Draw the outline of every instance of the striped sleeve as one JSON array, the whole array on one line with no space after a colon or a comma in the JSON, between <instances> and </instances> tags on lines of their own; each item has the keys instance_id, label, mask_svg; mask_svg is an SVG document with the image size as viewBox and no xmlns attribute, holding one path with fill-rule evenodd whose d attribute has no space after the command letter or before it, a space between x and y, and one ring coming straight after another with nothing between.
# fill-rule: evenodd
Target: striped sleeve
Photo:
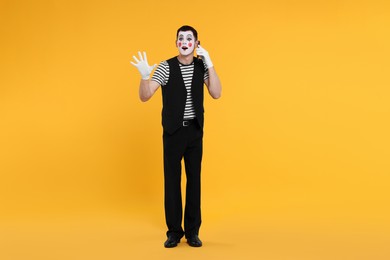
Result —
<instances>
[{"instance_id":1,"label":"striped sleeve","mask_svg":"<svg viewBox=\"0 0 390 260\"><path fill-rule=\"evenodd\" d=\"M169 77L169 66L167 62L168 61L162 61L158 66L151 79L152 80L158 83L162 86L164 86L167 84Z\"/></svg>"},{"instance_id":2,"label":"striped sleeve","mask_svg":"<svg viewBox=\"0 0 390 260\"><path fill-rule=\"evenodd\" d=\"M205 71L204 76L204 81L208 79L209 78L209 74L208 70L207 65L204 60L202 60L203 62L204 67Z\"/></svg>"}]
</instances>

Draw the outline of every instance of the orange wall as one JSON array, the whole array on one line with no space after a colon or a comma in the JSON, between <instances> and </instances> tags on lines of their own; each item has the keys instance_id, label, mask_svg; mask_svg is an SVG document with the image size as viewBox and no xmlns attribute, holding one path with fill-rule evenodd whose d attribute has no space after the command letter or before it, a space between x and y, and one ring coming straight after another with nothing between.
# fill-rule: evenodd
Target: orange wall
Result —
<instances>
[{"instance_id":1,"label":"orange wall","mask_svg":"<svg viewBox=\"0 0 390 260\"><path fill-rule=\"evenodd\" d=\"M150 63L158 63L177 54L174 44L176 31L182 24L189 24L197 28L203 47L209 51L223 85L223 94L220 100L205 99L206 120L204 143L203 186L204 219L217 219L230 214L239 214L245 221L260 217L272 219L277 223L281 218L305 222L338 224L389 230L390 172L390 122L390 77L390 4L386 1L248 1L196 1L184 5L177 1L2 1L0 5L0 189L1 219L18 218L33 218L42 216L115 210L133 213L140 211L157 213L162 219L163 187L162 159L161 96L160 90L147 104L138 100L139 73L129 62L139 49L147 51Z\"/></svg>"}]
</instances>

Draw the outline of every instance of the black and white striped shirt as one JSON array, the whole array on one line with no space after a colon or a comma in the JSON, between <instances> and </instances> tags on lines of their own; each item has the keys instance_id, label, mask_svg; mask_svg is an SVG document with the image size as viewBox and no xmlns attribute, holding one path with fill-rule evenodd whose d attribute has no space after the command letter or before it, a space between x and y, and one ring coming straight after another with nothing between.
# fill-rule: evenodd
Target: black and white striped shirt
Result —
<instances>
[{"instance_id":1,"label":"black and white striped shirt","mask_svg":"<svg viewBox=\"0 0 390 260\"><path fill-rule=\"evenodd\" d=\"M193 76L194 68L194 62L188 65L184 65L179 62L179 64L183 78L183 79L187 92L186 104L185 107L183 120L189 120L195 118L195 111L193 105L191 90L191 85ZM163 87L167 84L169 77L169 65L167 61L162 61L157 68L153 75L151 79L152 80L158 83ZM209 76L207 66L203 61L205 69L204 80L208 79Z\"/></svg>"}]
</instances>

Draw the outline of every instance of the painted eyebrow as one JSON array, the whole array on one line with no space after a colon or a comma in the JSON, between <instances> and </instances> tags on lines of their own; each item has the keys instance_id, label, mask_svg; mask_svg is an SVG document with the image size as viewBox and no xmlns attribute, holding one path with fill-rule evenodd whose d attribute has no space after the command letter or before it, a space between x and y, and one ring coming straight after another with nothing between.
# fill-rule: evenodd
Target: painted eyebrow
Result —
<instances>
[{"instance_id":1,"label":"painted eyebrow","mask_svg":"<svg viewBox=\"0 0 390 260\"><path fill-rule=\"evenodd\" d=\"M185 36L189 37L193 37L191 38L195 37L191 34L188 34ZM179 37L184 37L184 35L183 34L179 34L178 38Z\"/></svg>"}]
</instances>

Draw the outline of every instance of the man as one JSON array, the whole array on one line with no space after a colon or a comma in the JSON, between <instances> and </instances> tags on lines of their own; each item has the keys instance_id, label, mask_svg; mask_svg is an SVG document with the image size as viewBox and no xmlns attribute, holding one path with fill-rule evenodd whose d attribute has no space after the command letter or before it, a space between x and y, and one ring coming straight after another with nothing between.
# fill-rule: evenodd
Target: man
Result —
<instances>
[{"instance_id":1,"label":"man","mask_svg":"<svg viewBox=\"0 0 390 260\"><path fill-rule=\"evenodd\" d=\"M145 51L142 55L139 51L139 59L133 55L135 62L131 62L139 71L142 77L139 88L140 99L144 102L150 99L161 85L163 100L162 118L163 132L164 169L164 185L165 195L164 199L166 223L168 228L167 235L168 239L163 243L166 248L176 247L181 238L185 235L188 245L195 247L201 247L202 243L198 236L201 223L200 186L204 113L203 104L203 92L205 83L209 93L215 100L221 96L221 84L208 52L199 45L197 30L190 26L183 26L177 30L176 39L176 46L179 52L178 56L165 61L161 62L150 80L150 74L157 65L149 66ZM184 157L187 181L186 188L186 197L184 217L184 231L181 225L182 221L181 168L181 161ZM194 58L195 46L197 54L203 59Z\"/></svg>"}]
</instances>

